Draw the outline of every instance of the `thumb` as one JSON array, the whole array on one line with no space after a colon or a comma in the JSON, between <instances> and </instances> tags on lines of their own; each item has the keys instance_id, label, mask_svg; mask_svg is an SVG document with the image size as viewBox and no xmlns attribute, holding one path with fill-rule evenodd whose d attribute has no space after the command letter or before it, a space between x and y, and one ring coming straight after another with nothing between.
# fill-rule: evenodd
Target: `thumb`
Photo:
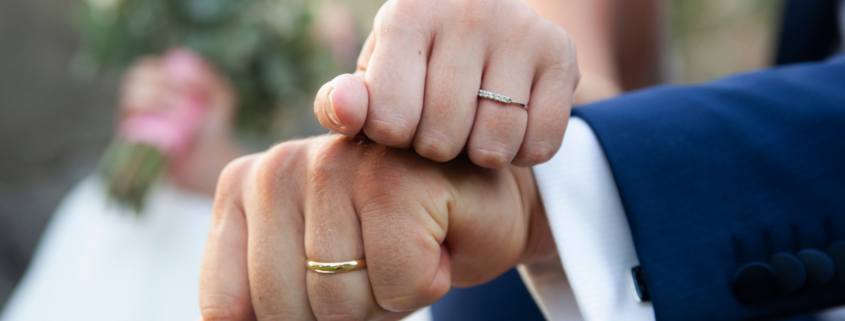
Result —
<instances>
[{"instance_id":1,"label":"thumb","mask_svg":"<svg viewBox=\"0 0 845 321\"><path fill-rule=\"evenodd\" d=\"M314 111L316 116L321 124L328 129L346 136L354 136L361 131L365 123L368 109L368 90L363 78L356 75L348 74L344 74L337 77L323 86L318 93L315 100Z\"/></svg>"}]
</instances>

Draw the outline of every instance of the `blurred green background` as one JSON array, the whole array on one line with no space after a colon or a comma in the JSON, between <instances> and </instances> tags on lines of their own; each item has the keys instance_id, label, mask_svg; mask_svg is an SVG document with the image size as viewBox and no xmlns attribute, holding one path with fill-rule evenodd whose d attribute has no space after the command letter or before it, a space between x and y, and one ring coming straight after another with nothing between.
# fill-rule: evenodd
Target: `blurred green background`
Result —
<instances>
[{"instance_id":1,"label":"blurred green background","mask_svg":"<svg viewBox=\"0 0 845 321\"><path fill-rule=\"evenodd\" d=\"M668 81L676 83L699 83L729 74L766 67L771 64L774 58L774 50L783 1L759 0L672 0L667 11L666 23L670 26L665 31L669 39L667 51L664 63L668 64Z\"/></svg>"}]
</instances>

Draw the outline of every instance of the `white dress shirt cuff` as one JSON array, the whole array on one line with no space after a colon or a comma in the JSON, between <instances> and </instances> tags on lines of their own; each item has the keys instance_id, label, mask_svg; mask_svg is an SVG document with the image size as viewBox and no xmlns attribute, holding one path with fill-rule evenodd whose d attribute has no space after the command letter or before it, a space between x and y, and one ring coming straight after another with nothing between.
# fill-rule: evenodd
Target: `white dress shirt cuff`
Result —
<instances>
[{"instance_id":1,"label":"white dress shirt cuff","mask_svg":"<svg viewBox=\"0 0 845 321\"><path fill-rule=\"evenodd\" d=\"M562 265L555 262L545 262L520 267L520 271L527 286L548 319L553 320L655 320L652 304L636 300L630 275L631 268L639 264L629 226L609 164L597 139L587 123L574 116L569 123L561 149L549 162L533 168L557 247Z\"/></svg>"}]
</instances>

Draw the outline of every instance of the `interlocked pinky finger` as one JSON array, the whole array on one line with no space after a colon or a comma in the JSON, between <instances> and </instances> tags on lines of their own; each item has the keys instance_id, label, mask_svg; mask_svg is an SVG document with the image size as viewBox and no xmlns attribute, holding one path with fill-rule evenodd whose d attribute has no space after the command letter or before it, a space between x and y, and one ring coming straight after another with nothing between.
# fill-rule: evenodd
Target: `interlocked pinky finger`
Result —
<instances>
[{"instance_id":1,"label":"interlocked pinky finger","mask_svg":"<svg viewBox=\"0 0 845 321\"><path fill-rule=\"evenodd\" d=\"M525 137L517 155L513 162L517 165L524 166L533 166L550 160L558 150L561 145L572 106L574 92L580 80L580 75L575 53L575 46L568 34L560 28L550 23L546 24L559 36L546 44L546 51L560 53L559 55L546 56L538 66L537 73L531 95L532 102L528 112L528 123Z\"/></svg>"},{"instance_id":2,"label":"interlocked pinky finger","mask_svg":"<svg viewBox=\"0 0 845 321\"><path fill-rule=\"evenodd\" d=\"M524 139L517 155L512 162L516 165L523 166L531 166L546 162L552 158L561 146L572 105L572 93L578 79L568 79L557 73L545 73L540 76L532 91L531 98L531 105L528 111L527 127Z\"/></svg>"}]
</instances>

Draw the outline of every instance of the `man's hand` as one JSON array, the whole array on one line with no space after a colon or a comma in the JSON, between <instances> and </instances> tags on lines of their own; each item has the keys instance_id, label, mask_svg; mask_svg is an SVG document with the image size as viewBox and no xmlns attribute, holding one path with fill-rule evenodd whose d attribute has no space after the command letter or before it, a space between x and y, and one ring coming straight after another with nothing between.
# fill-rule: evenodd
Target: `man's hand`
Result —
<instances>
[{"instance_id":1,"label":"man's hand","mask_svg":"<svg viewBox=\"0 0 845 321\"><path fill-rule=\"evenodd\" d=\"M466 148L471 161L486 168L503 168L512 162L523 167L548 161L560 147L573 100L573 92L580 78L575 55L575 47L569 35L558 26L542 18L526 5L516 0L390 0L385 3L376 17L373 30L364 46L355 75L341 75L322 87L315 102L315 114L326 128L351 137L362 132L381 145L405 148L412 146L419 155L437 161L449 161ZM511 97L515 101L527 103L527 109L477 97L479 89Z\"/></svg>"},{"instance_id":2,"label":"man's hand","mask_svg":"<svg viewBox=\"0 0 845 321\"><path fill-rule=\"evenodd\" d=\"M202 266L200 292L202 313L205 320L356 320L373 320L391 316L391 312L409 311L432 304L455 286L471 286L489 281L520 262L528 262L557 255L530 169L512 166L499 170L479 168L465 159L439 163L424 159L408 150L400 150L332 135L281 144L264 153L244 157L230 164L223 172L217 191L212 224ZM320 274L307 270L305 261L340 262L366 258L368 269L340 274Z\"/></svg>"}]
</instances>

